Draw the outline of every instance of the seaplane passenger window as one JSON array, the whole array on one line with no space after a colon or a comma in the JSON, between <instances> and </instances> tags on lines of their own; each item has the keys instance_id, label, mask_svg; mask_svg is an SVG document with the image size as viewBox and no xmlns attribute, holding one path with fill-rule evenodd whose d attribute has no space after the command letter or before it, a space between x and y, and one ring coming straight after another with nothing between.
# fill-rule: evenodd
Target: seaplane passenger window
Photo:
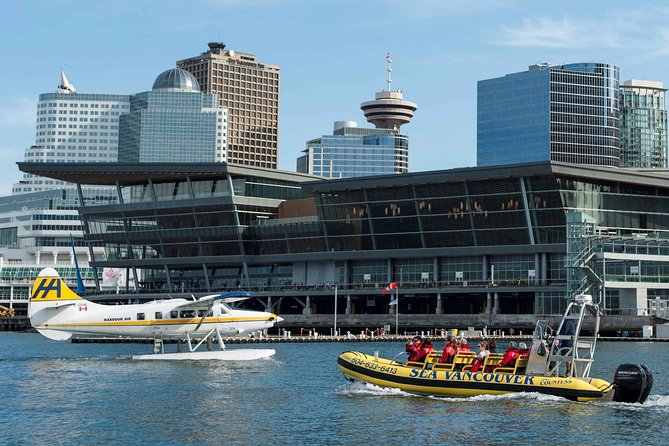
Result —
<instances>
[{"instance_id":1,"label":"seaplane passenger window","mask_svg":"<svg viewBox=\"0 0 669 446\"><path fill-rule=\"evenodd\" d=\"M145 313L137 313L137 320L145 320Z\"/></svg>"},{"instance_id":2,"label":"seaplane passenger window","mask_svg":"<svg viewBox=\"0 0 669 446\"><path fill-rule=\"evenodd\" d=\"M181 317L184 318L191 318L195 317L195 310L182 310L180 314Z\"/></svg>"},{"instance_id":3,"label":"seaplane passenger window","mask_svg":"<svg viewBox=\"0 0 669 446\"><path fill-rule=\"evenodd\" d=\"M197 315L198 317L202 317L206 315L207 310L198 310L198 314Z\"/></svg>"},{"instance_id":4,"label":"seaplane passenger window","mask_svg":"<svg viewBox=\"0 0 669 446\"><path fill-rule=\"evenodd\" d=\"M155 319L162 319L162 312L155 312Z\"/></svg>"},{"instance_id":5,"label":"seaplane passenger window","mask_svg":"<svg viewBox=\"0 0 669 446\"><path fill-rule=\"evenodd\" d=\"M178 311L174 310L170 312L170 318L174 319L178 318Z\"/></svg>"}]
</instances>

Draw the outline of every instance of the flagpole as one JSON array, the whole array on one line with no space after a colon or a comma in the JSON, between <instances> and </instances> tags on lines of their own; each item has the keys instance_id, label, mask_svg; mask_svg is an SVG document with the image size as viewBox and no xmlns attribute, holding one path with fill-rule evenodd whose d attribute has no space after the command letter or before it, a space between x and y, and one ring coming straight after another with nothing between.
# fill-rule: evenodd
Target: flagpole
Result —
<instances>
[{"instance_id":1,"label":"flagpole","mask_svg":"<svg viewBox=\"0 0 669 446\"><path fill-rule=\"evenodd\" d=\"M396 290L396 335L399 335L399 285L397 285Z\"/></svg>"},{"instance_id":2,"label":"flagpole","mask_svg":"<svg viewBox=\"0 0 669 446\"><path fill-rule=\"evenodd\" d=\"M333 335L337 337L337 286L335 283L334 296L334 331Z\"/></svg>"}]
</instances>

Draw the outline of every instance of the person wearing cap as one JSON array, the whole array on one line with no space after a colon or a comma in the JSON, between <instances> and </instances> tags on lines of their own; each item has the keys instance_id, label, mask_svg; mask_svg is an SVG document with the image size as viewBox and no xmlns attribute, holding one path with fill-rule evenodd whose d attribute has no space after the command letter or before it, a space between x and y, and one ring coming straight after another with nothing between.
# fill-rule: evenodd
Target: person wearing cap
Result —
<instances>
[{"instance_id":1,"label":"person wearing cap","mask_svg":"<svg viewBox=\"0 0 669 446\"><path fill-rule=\"evenodd\" d=\"M517 359L520 355L519 349L516 347L516 343L514 341L510 341L508 347L503 356L499 364L494 367L494 369L501 367L513 367Z\"/></svg>"},{"instance_id":2,"label":"person wearing cap","mask_svg":"<svg viewBox=\"0 0 669 446\"><path fill-rule=\"evenodd\" d=\"M406 344L405 351L408 356L408 361L415 361L416 355L420 349L421 345L421 338L416 335L413 339L409 339Z\"/></svg>"},{"instance_id":3,"label":"person wearing cap","mask_svg":"<svg viewBox=\"0 0 669 446\"><path fill-rule=\"evenodd\" d=\"M457 343L453 337L450 334L447 338L445 347L442 354L440 361L442 363L452 363L457 352Z\"/></svg>"},{"instance_id":4,"label":"person wearing cap","mask_svg":"<svg viewBox=\"0 0 669 446\"><path fill-rule=\"evenodd\" d=\"M433 350L433 346L430 339L424 339L422 342L420 347L416 353L414 357L413 361L424 361L427 357Z\"/></svg>"}]
</instances>

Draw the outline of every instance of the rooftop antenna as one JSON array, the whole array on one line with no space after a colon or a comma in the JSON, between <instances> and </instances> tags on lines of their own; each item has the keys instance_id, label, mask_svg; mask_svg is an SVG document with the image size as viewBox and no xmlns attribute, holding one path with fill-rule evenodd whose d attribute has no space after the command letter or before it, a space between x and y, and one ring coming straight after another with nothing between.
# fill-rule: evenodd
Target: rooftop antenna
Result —
<instances>
[{"instance_id":1,"label":"rooftop antenna","mask_svg":"<svg viewBox=\"0 0 669 446\"><path fill-rule=\"evenodd\" d=\"M390 51L388 51L386 56L387 66L388 79L387 80L388 88L388 92L392 91L391 88L392 79L391 78L391 74L392 70L391 65L392 64L391 55Z\"/></svg>"}]
</instances>

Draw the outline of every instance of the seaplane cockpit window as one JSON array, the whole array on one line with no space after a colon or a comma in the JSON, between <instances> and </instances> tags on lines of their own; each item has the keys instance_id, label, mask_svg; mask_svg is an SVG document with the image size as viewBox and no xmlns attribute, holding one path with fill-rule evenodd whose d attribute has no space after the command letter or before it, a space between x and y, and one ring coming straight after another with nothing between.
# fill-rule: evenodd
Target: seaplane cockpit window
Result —
<instances>
[{"instance_id":1,"label":"seaplane cockpit window","mask_svg":"<svg viewBox=\"0 0 669 446\"><path fill-rule=\"evenodd\" d=\"M182 310L180 313L180 317L183 318L191 318L195 317L195 310Z\"/></svg>"},{"instance_id":2,"label":"seaplane cockpit window","mask_svg":"<svg viewBox=\"0 0 669 446\"><path fill-rule=\"evenodd\" d=\"M155 312L155 319L162 319L162 312Z\"/></svg>"},{"instance_id":3,"label":"seaplane cockpit window","mask_svg":"<svg viewBox=\"0 0 669 446\"><path fill-rule=\"evenodd\" d=\"M176 310L174 310L170 312L170 318L174 319L178 318L178 311Z\"/></svg>"},{"instance_id":4,"label":"seaplane cockpit window","mask_svg":"<svg viewBox=\"0 0 669 446\"><path fill-rule=\"evenodd\" d=\"M229 314L230 310L230 308L226 305L222 304L220 307L221 314Z\"/></svg>"},{"instance_id":5,"label":"seaplane cockpit window","mask_svg":"<svg viewBox=\"0 0 669 446\"><path fill-rule=\"evenodd\" d=\"M137 313L137 320L145 320L145 313Z\"/></svg>"},{"instance_id":6,"label":"seaplane cockpit window","mask_svg":"<svg viewBox=\"0 0 669 446\"><path fill-rule=\"evenodd\" d=\"M207 312L207 310L201 309L199 310L198 311L197 316L200 317L204 317Z\"/></svg>"}]
</instances>

